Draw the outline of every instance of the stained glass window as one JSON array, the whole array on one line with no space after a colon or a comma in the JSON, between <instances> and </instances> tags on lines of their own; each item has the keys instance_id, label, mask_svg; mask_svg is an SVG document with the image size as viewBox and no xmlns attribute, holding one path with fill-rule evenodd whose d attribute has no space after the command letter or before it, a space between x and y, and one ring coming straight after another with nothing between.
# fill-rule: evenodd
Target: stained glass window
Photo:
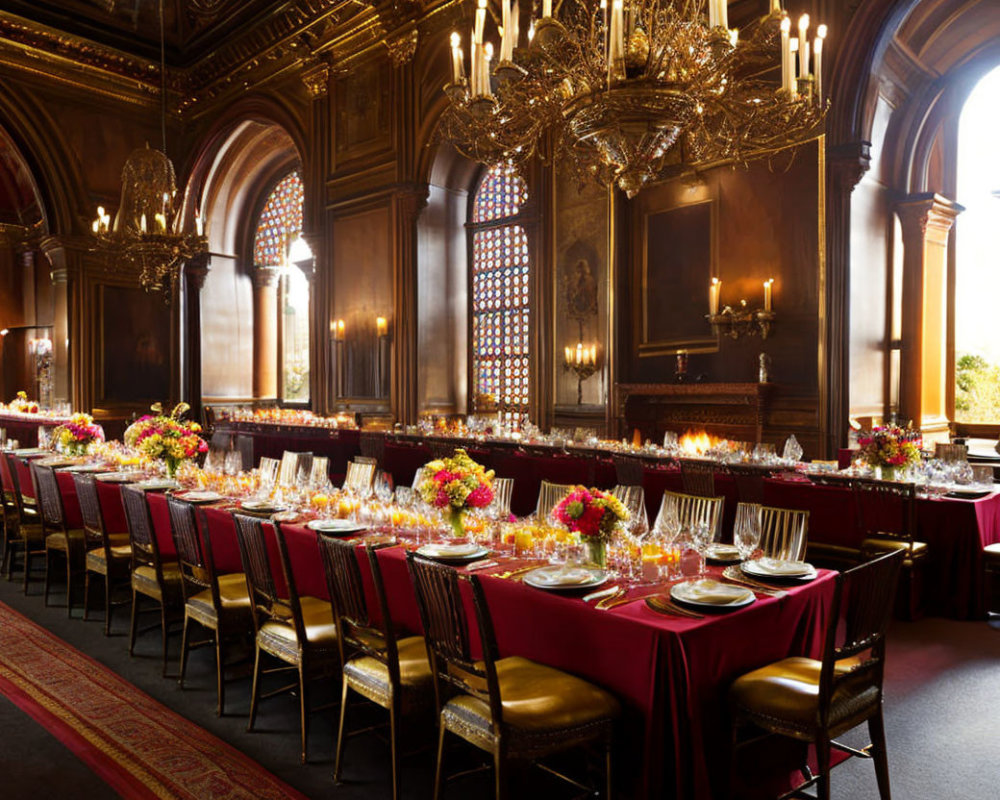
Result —
<instances>
[{"instance_id":1,"label":"stained glass window","mask_svg":"<svg viewBox=\"0 0 1000 800\"><path fill-rule=\"evenodd\" d=\"M529 281L530 267L526 233L522 226L515 223L503 224L503 220L518 214L527 198L526 186L513 168L506 164L489 169L482 181L473 202L472 338L474 391L477 396L485 395L509 411L526 411L529 398Z\"/></svg>"},{"instance_id":2,"label":"stained glass window","mask_svg":"<svg viewBox=\"0 0 1000 800\"><path fill-rule=\"evenodd\" d=\"M303 186L299 173L294 171L282 179L274 188L265 204L258 221L254 242L254 264L260 266L279 266L283 265L288 245L301 230L302 224Z\"/></svg>"}]
</instances>

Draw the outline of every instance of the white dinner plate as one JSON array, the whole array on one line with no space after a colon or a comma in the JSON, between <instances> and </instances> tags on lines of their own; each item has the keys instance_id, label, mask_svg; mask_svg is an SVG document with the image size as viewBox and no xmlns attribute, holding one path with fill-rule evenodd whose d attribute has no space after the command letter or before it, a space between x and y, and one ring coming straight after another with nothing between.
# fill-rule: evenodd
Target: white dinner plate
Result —
<instances>
[{"instance_id":1,"label":"white dinner plate","mask_svg":"<svg viewBox=\"0 0 1000 800\"><path fill-rule=\"evenodd\" d=\"M453 562L464 562L477 560L489 554L489 549L474 543L468 543L454 544L445 542L426 544L416 550L418 555L435 560Z\"/></svg>"},{"instance_id":2,"label":"white dinner plate","mask_svg":"<svg viewBox=\"0 0 1000 800\"><path fill-rule=\"evenodd\" d=\"M701 608L720 610L731 610L744 607L754 602L756 598L753 592L747 588L726 583L719 582L712 579L704 579L681 582L671 586L670 595L672 599L684 604Z\"/></svg>"},{"instance_id":3,"label":"white dinner plate","mask_svg":"<svg viewBox=\"0 0 1000 800\"><path fill-rule=\"evenodd\" d=\"M977 488L968 487L954 486L947 491L945 496L950 497L964 499L978 499L986 496L992 493L992 489L984 487L975 487Z\"/></svg>"},{"instance_id":4,"label":"white dinner plate","mask_svg":"<svg viewBox=\"0 0 1000 800\"><path fill-rule=\"evenodd\" d=\"M343 534L356 533L367 529L366 526L361 525L355 521L347 519L315 519L308 522L305 526L312 530L326 533Z\"/></svg>"},{"instance_id":5,"label":"white dinner plate","mask_svg":"<svg viewBox=\"0 0 1000 800\"><path fill-rule=\"evenodd\" d=\"M522 581L526 584L541 589L553 591L571 591L581 589L590 589L601 585L607 581L609 576L605 570L583 567L545 566L529 572L523 576Z\"/></svg>"},{"instance_id":6,"label":"white dinner plate","mask_svg":"<svg viewBox=\"0 0 1000 800\"><path fill-rule=\"evenodd\" d=\"M42 455L51 451L35 447L37 448L22 448L11 451L14 455L22 457Z\"/></svg>"},{"instance_id":7,"label":"white dinner plate","mask_svg":"<svg viewBox=\"0 0 1000 800\"><path fill-rule=\"evenodd\" d=\"M712 543L707 546L705 555L708 560L723 563L735 563L741 560L738 548L735 545L723 543Z\"/></svg>"},{"instance_id":8,"label":"white dinner plate","mask_svg":"<svg viewBox=\"0 0 1000 800\"><path fill-rule=\"evenodd\" d=\"M159 491L175 489L179 487L179 483L175 480L164 478L157 478L138 482L134 485L144 491Z\"/></svg>"},{"instance_id":9,"label":"white dinner plate","mask_svg":"<svg viewBox=\"0 0 1000 800\"><path fill-rule=\"evenodd\" d=\"M222 499L222 495L214 491L208 490L194 490L175 494L175 497L186 502L195 503L210 503L218 501Z\"/></svg>"},{"instance_id":10,"label":"white dinner plate","mask_svg":"<svg viewBox=\"0 0 1000 800\"><path fill-rule=\"evenodd\" d=\"M779 580L808 581L814 579L817 575L815 568L809 563L797 561L782 561L765 557L757 560L743 562L741 569L748 575L758 579Z\"/></svg>"},{"instance_id":11,"label":"white dinner plate","mask_svg":"<svg viewBox=\"0 0 1000 800\"><path fill-rule=\"evenodd\" d=\"M62 456L52 456L44 458L38 459L37 463L41 466L45 467L56 468L66 467L77 464L78 462Z\"/></svg>"},{"instance_id":12,"label":"white dinner plate","mask_svg":"<svg viewBox=\"0 0 1000 800\"><path fill-rule=\"evenodd\" d=\"M245 500L240 503L240 507L245 510L256 513L272 513L284 510L284 508L267 501Z\"/></svg>"},{"instance_id":13,"label":"white dinner plate","mask_svg":"<svg viewBox=\"0 0 1000 800\"><path fill-rule=\"evenodd\" d=\"M75 464L65 467L61 471L69 473L79 473L83 474L92 473L99 474L112 472L113 468L100 464Z\"/></svg>"},{"instance_id":14,"label":"white dinner plate","mask_svg":"<svg viewBox=\"0 0 1000 800\"><path fill-rule=\"evenodd\" d=\"M95 480L107 483L124 484L129 483L133 483L141 477L141 474L132 472L106 472L96 476Z\"/></svg>"}]
</instances>

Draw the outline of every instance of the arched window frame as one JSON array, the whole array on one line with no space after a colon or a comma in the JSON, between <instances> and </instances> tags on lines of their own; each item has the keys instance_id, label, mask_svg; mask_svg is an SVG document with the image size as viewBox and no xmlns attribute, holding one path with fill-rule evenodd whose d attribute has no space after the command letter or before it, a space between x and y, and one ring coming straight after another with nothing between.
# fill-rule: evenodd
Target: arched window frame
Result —
<instances>
[{"instance_id":1,"label":"arched window frame","mask_svg":"<svg viewBox=\"0 0 1000 800\"><path fill-rule=\"evenodd\" d=\"M286 228L284 248L302 231L305 189L301 165L296 164L279 172L275 178L267 183L256 206L249 232L249 250L254 271L260 268L282 268L284 264L262 264L257 262L257 241L260 231L261 221L272 199L285 181L294 175L298 176L302 200L298 213L298 227ZM310 389L305 397L294 399L286 399L285 346L285 316L282 312L285 305L289 289L290 276L284 272L280 275L277 291L277 340L276 344L277 364L277 399L279 405L293 407L307 407L311 404L312 384L311 364L307 361L307 374L310 380ZM309 302L309 311L311 328L312 303Z\"/></svg>"},{"instance_id":2,"label":"arched window frame","mask_svg":"<svg viewBox=\"0 0 1000 800\"><path fill-rule=\"evenodd\" d=\"M505 404L502 397L498 397L498 410L509 420L532 414L535 404L538 376L538 360L535 346L538 321L537 302L538 260L534 241L538 224L536 201L531 187L524 175L515 171L523 187L524 197L515 213L480 221L475 218L477 200L493 169L485 168L477 177L470 192L467 212L468 282L469 289L468 308L468 386L470 411L474 409L478 390L478 355L476 351L476 314L475 281L476 277L475 238L478 233L510 226L520 226L524 234L527 260L527 329L524 334L526 340L527 378L528 390L523 402L511 407Z\"/></svg>"}]
</instances>

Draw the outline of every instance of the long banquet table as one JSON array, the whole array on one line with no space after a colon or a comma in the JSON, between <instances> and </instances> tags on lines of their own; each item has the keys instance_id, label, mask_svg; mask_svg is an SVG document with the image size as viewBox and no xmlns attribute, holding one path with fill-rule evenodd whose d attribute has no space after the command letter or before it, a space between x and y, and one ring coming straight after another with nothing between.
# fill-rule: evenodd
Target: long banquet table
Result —
<instances>
[{"instance_id":1,"label":"long banquet table","mask_svg":"<svg viewBox=\"0 0 1000 800\"><path fill-rule=\"evenodd\" d=\"M708 798L721 795L727 779L729 731L724 689L738 674L792 654L818 655L833 591L833 572L822 571L814 582L792 588L784 598L762 597L750 607L727 615L707 615L701 620L658 615L639 600L607 611L598 610L574 597L545 593L513 581L483 576L502 656L517 654L578 674L607 688L620 699L626 712L618 733L615 773L624 795L636 797ZM394 624L413 633L421 630L403 547L397 546L378 551ZM315 533L302 524L285 524L285 532L296 585L301 594L328 597ZM203 507L218 571L242 571L230 509L222 504ZM175 553L164 494L148 493L157 539L166 558ZM100 483L100 498L110 531L124 522L118 484ZM757 785L783 785L801 752L797 751L776 770L753 781ZM62 472L59 479L68 515L79 513L71 477ZM273 565L277 564L277 550L271 538ZM284 590L283 576L275 573L276 584Z\"/></svg>"}]
</instances>

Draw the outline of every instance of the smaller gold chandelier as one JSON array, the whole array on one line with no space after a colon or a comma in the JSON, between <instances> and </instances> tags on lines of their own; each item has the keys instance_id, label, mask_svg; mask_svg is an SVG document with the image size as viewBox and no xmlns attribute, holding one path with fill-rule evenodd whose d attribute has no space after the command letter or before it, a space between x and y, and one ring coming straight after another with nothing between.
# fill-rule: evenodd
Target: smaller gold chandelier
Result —
<instances>
[{"instance_id":1,"label":"smaller gold chandelier","mask_svg":"<svg viewBox=\"0 0 1000 800\"><path fill-rule=\"evenodd\" d=\"M113 224L110 215L101 206L91 227L97 241L97 249L103 251L121 267L137 272L140 284L148 292L162 292L165 302L170 302L176 289L180 272L185 262L207 251L207 241L201 219L196 213L194 231L184 231L181 217L174 208L176 185L173 165L165 153L145 146L129 154L122 172L121 202Z\"/></svg>"}]
</instances>

